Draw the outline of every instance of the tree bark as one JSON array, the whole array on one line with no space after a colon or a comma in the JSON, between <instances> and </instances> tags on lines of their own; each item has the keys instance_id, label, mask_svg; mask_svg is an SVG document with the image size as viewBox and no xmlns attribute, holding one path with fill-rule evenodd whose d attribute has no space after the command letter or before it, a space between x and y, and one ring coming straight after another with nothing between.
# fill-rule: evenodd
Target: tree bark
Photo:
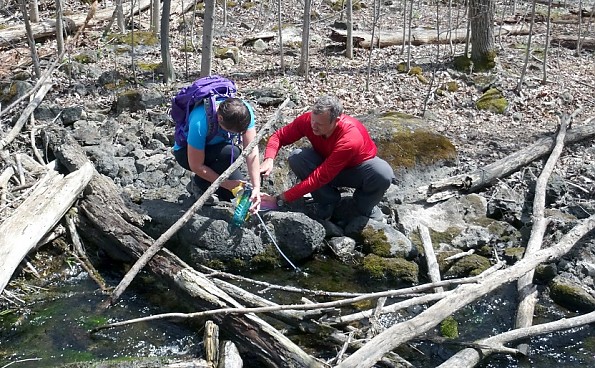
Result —
<instances>
[{"instance_id":1,"label":"tree bark","mask_svg":"<svg viewBox=\"0 0 595 368\"><path fill-rule=\"evenodd\" d=\"M213 42L215 15L215 0L204 0L205 7L202 39L201 60L201 66L200 77L210 76L212 68Z\"/></svg>"},{"instance_id":2,"label":"tree bark","mask_svg":"<svg viewBox=\"0 0 595 368\"><path fill-rule=\"evenodd\" d=\"M495 0L469 0L469 19L471 27L471 43L472 47L471 54L471 60L475 63L480 65L495 57L494 19L495 7Z\"/></svg>"}]
</instances>

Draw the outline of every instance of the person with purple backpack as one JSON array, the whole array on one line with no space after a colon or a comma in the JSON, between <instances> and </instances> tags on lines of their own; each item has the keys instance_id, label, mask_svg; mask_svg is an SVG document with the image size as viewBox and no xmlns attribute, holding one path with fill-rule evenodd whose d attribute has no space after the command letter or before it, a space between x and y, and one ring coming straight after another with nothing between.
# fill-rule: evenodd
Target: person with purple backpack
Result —
<instances>
[{"instance_id":1,"label":"person with purple backpack","mask_svg":"<svg viewBox=\"0 0 595 368\"><path fill-rule=\"evenodd\" d=\"M197 198L239 157L243 149L253 141L256 135L254 109L245 101L235 97L235 83L216 75L196 80L191 86L183 88L172 101L171 115L176 124L175 144L173 152L176 160L182 167L194 173L192 180L187 187L190 193ZM251 210L258 210L260 203L260 171L258 146L247 157L247 170L252 185ZM234 197L232 190L247 181L238 168L223 182L216 192L218 200L231 201ZM219 84L229 84L218 89Z\"/></svg>"}]
</instances>

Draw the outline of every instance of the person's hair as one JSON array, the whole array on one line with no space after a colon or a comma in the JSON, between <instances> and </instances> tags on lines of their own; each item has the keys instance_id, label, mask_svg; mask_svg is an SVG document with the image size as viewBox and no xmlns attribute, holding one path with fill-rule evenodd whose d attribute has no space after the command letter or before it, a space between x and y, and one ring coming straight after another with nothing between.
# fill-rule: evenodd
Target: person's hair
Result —
<instances>
[{"instance_id":1,"label":"person's hair","mask_svg":"<svg viewBox=\"0 0 595 368\"><path fill-rule=\"evenodd\" d=\"M342 104L339 99L335 96L329 95L323 95L317 99L312 108L312 113L318 115L328 111L330 116L331 122L335 121L343 112L343 108Z\"/></svg>"},{"instance_id":2,"label":"person's hair","mask_svg":"<svg viewBox=\"0 0 595 368\"><path fill-rule=\"evenodd\" d=\"M246 131L251 121L251 116L250 111L244 102L238 98L228 98L219 104L217 112L221 117L222 119L221 125L225 128L237 133L242 133Z\"/></svg>"}]
</instances>

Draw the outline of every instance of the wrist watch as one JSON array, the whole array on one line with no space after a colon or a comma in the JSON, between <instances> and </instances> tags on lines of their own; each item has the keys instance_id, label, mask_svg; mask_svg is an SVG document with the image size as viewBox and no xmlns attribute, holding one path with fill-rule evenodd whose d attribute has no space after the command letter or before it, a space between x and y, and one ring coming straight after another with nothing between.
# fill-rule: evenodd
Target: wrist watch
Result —
<instances>
[{"instance_id":1,"label":"wrist watch","mask_svg":"<svg viewBox=\"0 0 595 368\"><path fill-rule=\"evenodd\" d=\"M282 196L278 195L276 197L276 203L278 207L280 207L284 206L285 202L281 197Z\"/></svg>"}]
</instances>

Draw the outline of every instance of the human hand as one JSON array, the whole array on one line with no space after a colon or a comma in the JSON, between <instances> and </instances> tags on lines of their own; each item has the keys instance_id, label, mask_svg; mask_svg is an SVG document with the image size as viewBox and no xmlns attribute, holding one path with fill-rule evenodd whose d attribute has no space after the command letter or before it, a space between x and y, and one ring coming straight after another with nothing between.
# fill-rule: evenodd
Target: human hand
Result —
<instances>
[{"instance_id":1,"label":"human hand","mask_svg":"<svg viewBox=\"0 0 595 368\"><path fill-rule=\"evenodd\" d=\"M264 177L268 177L272 171L273 167L274 159L272 158L266 158L260 165L260 172Z\"/></svg>"},{"instance_id":2,"label":"human hand","mask_svg":"<svg viewBox=\"0 0 595 368\"><path fill-rule=\"evenodd\" d=\"M251 198L250 196L251 203L250 210L249 208L250 213L254 214L260 210L261 200L261 194L259 189L255 188L252 191Z\"/></svg>"}]
</instances>

